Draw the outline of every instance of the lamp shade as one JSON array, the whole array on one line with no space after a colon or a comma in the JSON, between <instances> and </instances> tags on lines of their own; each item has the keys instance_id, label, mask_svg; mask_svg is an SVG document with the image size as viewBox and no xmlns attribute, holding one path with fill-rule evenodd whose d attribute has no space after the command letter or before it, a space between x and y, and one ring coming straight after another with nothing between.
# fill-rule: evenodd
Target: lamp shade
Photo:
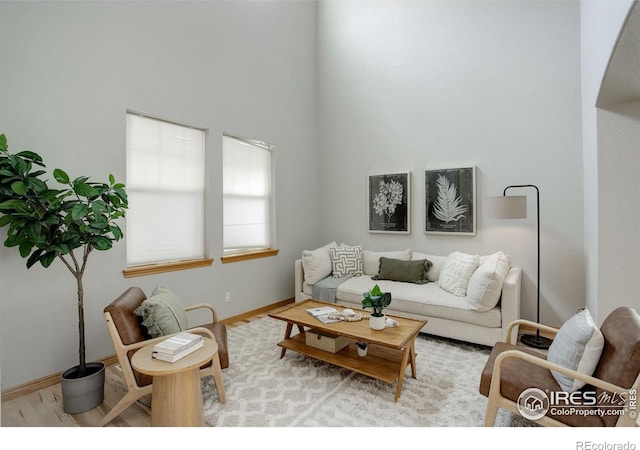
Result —
<instances>
[{"instance_id":1,"label":"lamp shade","mask_svg":"<svg viewBox=\"0 0 640 450\"><path fill-rule=\"evenodd\" d=\"M526 196L500 196L498 197L486 197L484 206L485 216L490 218L509 219L527 218L527 207Z\"/></svg>"}]
</instances>

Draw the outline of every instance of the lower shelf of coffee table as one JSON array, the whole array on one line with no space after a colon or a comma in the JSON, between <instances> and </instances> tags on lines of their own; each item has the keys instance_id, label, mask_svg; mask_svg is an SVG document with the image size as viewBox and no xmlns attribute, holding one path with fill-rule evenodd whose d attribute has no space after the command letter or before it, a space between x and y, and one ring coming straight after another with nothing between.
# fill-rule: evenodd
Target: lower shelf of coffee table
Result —
<instances>
[{"instance_id":1,"label":"lower shelf of coffee table","mask_svg":"<svg viewBox=\"0 0 640 450\"><path fill-rule=\"evenodd\" d=\"M333 353L307 345L304 334L299 334L278 343L278 346L337 366L342 367L367 376L384 381L388 383L393 383L398 377L401 365L402 357L402 351L370 344L367 355L363 357L358 356L354 341L350 341L349 345L344 348L337 353Z\"/></svg>"}]
</instances>

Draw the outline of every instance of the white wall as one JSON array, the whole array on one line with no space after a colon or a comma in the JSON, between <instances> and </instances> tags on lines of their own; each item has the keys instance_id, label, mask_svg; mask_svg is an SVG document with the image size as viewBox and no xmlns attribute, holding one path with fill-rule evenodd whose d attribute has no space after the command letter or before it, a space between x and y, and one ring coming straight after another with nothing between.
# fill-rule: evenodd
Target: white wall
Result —
<instances>
[{"instance_id":1,"label":"white wall","mask_svg":"<svg viewBox=\"0 0 640 450\"><path fill-rule=\"evenodd\" d=\"M597 305L598 274L598 233L603 233L597 198L608 194L594 185L599 170L597 150L595 99L608 56L630 1L543 2L413 1L328 1L316 2L263 1L257 2L0 2L0 132L8 135L11 150L29 149L42 153L50 168L63 167L73 174L103 179L111 172L124 180L125 109L129 108L210 129L207 148L209 181L207 244L215 261L213 267L124 280L125 243L121 242L109 253L94 253L85 278L89 360L113 354L102 318L102 308L131 284L150 291L156 283L166 283L182 295L187 304L210 300L224 318L293 296L292 264L302 248L314 248L332 240L359 243L370 249L410 248L444 255L455 249L483 254L502 248L525 270L523 316L536 319L535 203L530 196L530 218L514 223L483 218L483 197L497 195L509 184L533 183L541 187L542 259L542 322L559 324L585 303L588 273L589 304ZM27 269L15 250L0 247L0 359L2 390L76 365L77 337L73 279L63 266ZM278 257L227 265L220 264L221 230L220 136L223 131L276 144ZM477 165L478 233L474 238L424 235L423 172L426 168ZM403 170L413 172L411 236L368 234L366 219L366 176ZM626 145L621 164L632 163L637 114L609 110L601 123L614 122L606 135L612 145ZM603 232L618 246L627 238L613 227ZM616 176L619 166L611 165L606 174ZM227 290L232 292L232 303L222 301Z\"/></svg>"},{"instance_id":2,"label":"white wall","mask_svg":"<svg viewBox=\"0 0 640 450\"><path fill-rule=\"evenodd\" d=\"M615 307L624 305L633 307L640 311L640 279L637 275L640 271L640 235L637 230L640 219L640 212L637 207L640 200L640 185L637 181L640 170L640 101L612 105L598 111L598 171L599 175L598 192L599 201L598 216L599 222L598 245L598 317L603 320Z\"/></svg>"},{"instance_id":3,"label":"white wall","mask_svg":"<svg viewBox=\"0 0 640 450\"><path fill-rule=\"evenodd\" d=\"M536 270L535 195L532 190L509 191L529 195L529 219L517 221L501 221L483 218L483 198L500 194L508 184L536 184L541 190L541 321L558 326L585 303L583 195L580 100L580 14L578 2L365 1L321 1L318 20L320 147L322 157L323 229L325 240L360 244L369 249L411 249L445 255L454 250L484 254L504 249L524 271L522 312L525 318L536 320ZM471 237L424 235L424 169L457 166L477 165L477 236ZM413 175L411 235L368 234L367 229L367 179L369 175L409 170Z\"/></svg>"},{"instance_id":4,"label":"white wall","mask_svg":"<svg viewBox=\"0 0 640 450\"><path fill-rule=\"evenodd\" d=\"M207 300L216 306L221 319L293 297L293 261L304 247L320 233L315 211L318 198L315 105L316 66L315 51L315 4L311 2L253 1L245 2L0 2L0 132L7 135L11 151L29 149L42 154L50 170L61 166L73 176L86 175L104 181L110 172L123 181L125 173L125 114L126 108L209 129L207 137L208 188L207 195L207 246L215 261L212 267L124 280L125 243L121 241L108 253L93 252L85 278L85 290L88 360L114 354L102 316L102 309L129 286L137 285L150 292L157 283L164 283L177 292L187 305ZM77 365L77 322L74 280L59 261L47 270L37 267L27 270L16 249L0 247L0 272L2 280L0 343L3 390ZM224 265L220 263L222 243L221 222L221 134L226 132L275 144L278 253L277 257ZM231 291L231 303L223 303L225 291Z\"/></svg>"},{"instance_id":5,"label":"white wall","mask_svg":"<svg viewBox=\"0 0 640 450\"><path fill-rule=\"evenodd\" d=\"M604 290L599 290L599 280L603 274L605 280L608 275L600 272L599 267L607 267L611 261L599 261L599 230L603 227L599 222L599 194L601 178L598 163L598 118L596 103L611 54L630 7L634 2L630 0L582 0L581 5L582 125L584 178L585 226L585 246L587 279L586 304L596 319L602 321L612 306L608 306L602 312L600 304L609 303L612 299L610 285ZM620 267L617 262L614 267Z\"/></svg>"},{"instance_id":6,"label":"white wall","mask_svg":"<svg viewBox=\"0 0 640 450\"><path fill-rule=\"evenodd\" d=\"M640 220L640 213L636 207L640 199L640 187L636 181L640 168L640 154L637 149L640 138L640 61L640 5L637 1L632 4L616 43L607 67L598 96L597 104L598 110L597 114L598 213L598 314L602 319L618 306L625 305L640 308L638 293L640 289L640 279L633 275L640 271L640 238L637 232L637 225Z\"/></svg>"}]
</instances>

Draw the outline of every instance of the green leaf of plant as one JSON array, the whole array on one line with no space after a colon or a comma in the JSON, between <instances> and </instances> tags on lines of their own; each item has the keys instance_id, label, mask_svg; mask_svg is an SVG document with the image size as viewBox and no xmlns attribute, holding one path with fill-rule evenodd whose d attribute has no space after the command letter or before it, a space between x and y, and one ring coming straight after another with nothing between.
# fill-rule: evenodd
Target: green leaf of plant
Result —
<instances>
[{"instance_id":1,"label":"green leaf of plant","mask_svg":"<svg viewBox=\"0 0 640 450\"><path fill-rule=\"evenodd\" d=\"M94 188L85 182L76 180L73 186L75 192L80 196L90 198L99 195L99 192Z\"/></svg>"},{"instance_id":2,"label":"green leaf of plant","mask_svg":"<svg viewBox=\"0 0 640 450\"><path fill-rule=\"evenodd\" d=\"M88 206L82 203L77 203L73 208L71 212L71 217L72 215L73 220L79 220L84 217L86 216L89 211L89 210Z\"/></svg>"},{"instance_id":3,"label":"green leaf of plant","mask_svg":"<svg viewBox=\"0 0 640 450\"><path fill-rule=\"evenodd\" d=\"M127 195L124 189L122 188L114 188L114 191L121 200L126 204L127 202Z\"/></svg>"},{"instance_id":4,"label":"green leaf of plant","mask_svg":"<svg viewBox=\"0 0 640 450\"><path fill-rule=\"evenodd\" d=\"M97 200L92 203L91 208L95 216L102 214L108 210L106 203L102 200Z\"/></svg>"},{"instance_id":5,"label":"green leaf of plant","mask_svg":"<svg viewBox=\"0 0 640 450\"><path fill-rule=\"evenodd\" d=\"M110 173L109 177L109 181L111 185L114 185L115 183L115 178L112 173L111 175Z\"/></svg>"},{"instance_id":6,"label":"green leaf of plant","mask_svg":"<svg viewBox=\"0 0 640 450\"><path fill-rule=\"evenodd\" d=\"M117 225L113 225L109 227L113 235L115 240L117 241L123 238L123 234L121 230L120 227L116 226Z\"/></svg>"},{"instance_id":7,"label":"green leaf of plant","mask_svg":"<svg viewBox=\"0 0 640 450\"><path fill-rule=\"evenodd\" d=\"M43 267L48 268L56 257L56 252L47 252L40 258L40 262Z\"/></svg>"},{"instance_id":8,"label":"green leaf of plant","mask_svg":"<svg viewBox=\"0 0 640 450\"><path fill-rule=\"evenodd\" d=\"M26 264L27 268L31 268L40 258L40 256L45 252L42 250L35 250L28 259Z\"/></svg>"},{"instance_id":9,"label":"green leaf of plant","mask_svg":"<svg viewBox=\"0 0 640 450\"><path fill-rule=\"evenodd\" d=\"M66 172L65 172L61 169L55 169L53 172L54 177L56 181L62 184L69 184L69 177Z\"/></svg>"},{"instance_id":10,"label":"green leaf of plant","mask_svg":"<svg viewBox=\"0 0 640 450\"><path fill-rule=\"evenodd\" d=\"M28 177L26 181L30 188L37 192L43 192L47 190L48 188L46 184L41 180L33 176L33 173L32 176Z\"/></svg>"},{"instance_id":11,"label":"green leaf of plant","mask_svg":"<svg viewBox=\"0 0 640 450\"><path fill-rule=\"evenodd\" d=\"M97 217L90 223L90 227L95 230L99 232L105 232L105 229L108 228L108 221L106 217L101 215Z\"/></svg>"},{"instance_id":12,"label":"green leaf of plant","mask_svg":"<svg viewBox=\"0 0 640 450\"><path fill-rule=\"evenodd\" d=\"M11 184L11 188L16 194L21 195L25 195L28 190L28 184L23 181L16 181Z\"/></svg>"},{"instance_id":13,"label":"green leaf of plant","mask_svg":"<svg viewBox=\"0 0 640 450\"><path fill-rule=\"evenodd\" d=\"M17 152L16 156L36 162L42 162L42 160L41 156L34 152L30 151L22 151L18 153Z\"/></svg>"},{"instance_id":14,"label":"green leaf of plant","mask_svg":"<svg viewBox=\"0 0 640 450\"><path fill-rule=\"evenodd\" d=\"M96 236L91 240L92 242L92 246L97 250L107 250L111 248L112 246L111 240L102 236Z\"/></svg>"},{"instance_id":15,"label":"green leaf of plant","mask_svg":"<svg viewBox=\"0 0 640 450\"><path fill-rule=\"evenodd\" d=\"M15 155L10 155L9 157L9 161L11 165L14 169L19 175L24 176L26 175L29 169L28 165L20 158Z\"/></svg>"},{"instance_id":16,"label":"green leaf of plant","mask_svg":"<svg viewBox=\"0 0 640 450\"><path fill-rule=\"evenodd\" d=\"M20 254L23 258L27 257L30 254L33 247L31 243L27 242L22 242L19 246L19 250Z\"/></svg>"},{"instance_id":17,"label":"green leaf of plant","mask_svg":"<svg viewBox=\"0 0 640 450\"><path fill-rule=\"evenodd\" d=\"M0 134L0 150L5 150L5 152L8 148L7 141L5 134Z\"/></svg>"},{"instance_id":18,"label":"green leaf of plant","mask_svg":"<svg viewBox=\"0 0 640 450\"><path fill-rule=\"evenodd\" d=\"M14 218L10 215L4 215L0 217L0 228L1 228L10 223L13 222Z\"/></svg>"},{"instance_id":19,"label":"green leaf of plant","mask_svg":"<svg viewBox=\"0 0 640 450\"><path fill-rule=\"evenodd\" d=\"M12 199L4 202L0 203L0 211L20 211L24 212L28 210L28 204L22 200Z\"/></svg>"}]
</instances>

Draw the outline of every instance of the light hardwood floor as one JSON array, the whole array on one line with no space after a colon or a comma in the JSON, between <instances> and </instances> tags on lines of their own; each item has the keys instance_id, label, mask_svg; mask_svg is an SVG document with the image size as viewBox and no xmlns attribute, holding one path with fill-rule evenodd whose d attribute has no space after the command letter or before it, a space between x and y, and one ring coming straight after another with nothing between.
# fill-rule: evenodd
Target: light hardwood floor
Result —
<instances>
[{"instance_id":1,"label":"light hardwood floor","mask_svg":"<svg viewBox=\"0 0 640 450\"><path fill-rule=\"evenodd\" d=\"M63 412L61 388L59 383L7 401L3 401L1 405L1 427L95 427L99 422L127 391L118 370L118 364L107 366L105 377L105 390L103 403L92 410L79 414L70 415ZM107 427L150 427L150 409L137 402L124 411L110 423ZM241 325L267 316L268 313L260 313L244 319L225 323L228 328Z\"/></svg>"}]
</instances>

